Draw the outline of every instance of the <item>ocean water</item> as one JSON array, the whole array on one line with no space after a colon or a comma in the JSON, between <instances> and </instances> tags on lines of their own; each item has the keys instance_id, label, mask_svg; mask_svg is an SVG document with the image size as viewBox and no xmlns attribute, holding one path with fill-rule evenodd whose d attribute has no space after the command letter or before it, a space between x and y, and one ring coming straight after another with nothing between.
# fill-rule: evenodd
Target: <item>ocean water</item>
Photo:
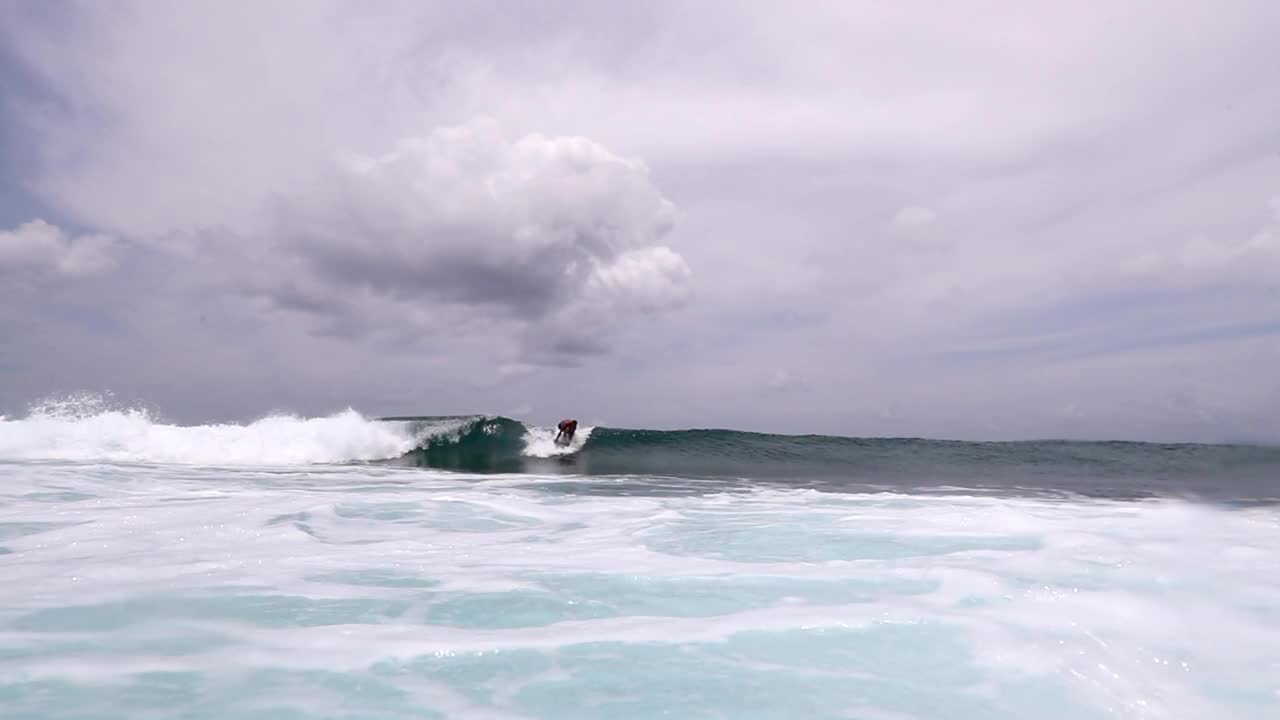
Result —
<instances>
[{"instance_id":1,"label":"ocean water","mask_svg":"<svg viewBox=\"0 0 1280 720\"><path fill-rule=\"evenodd\" d=\"M176 427L140 413L60 408L0 422L0 718L868 718L1268 718L1280 712L1280 449L1119 443L959 443L583 428L568 450L550 444L551 431L502 418L373 419L349 412L325 418L276 417L245 425Z\"/></svg>"}]
</instances>

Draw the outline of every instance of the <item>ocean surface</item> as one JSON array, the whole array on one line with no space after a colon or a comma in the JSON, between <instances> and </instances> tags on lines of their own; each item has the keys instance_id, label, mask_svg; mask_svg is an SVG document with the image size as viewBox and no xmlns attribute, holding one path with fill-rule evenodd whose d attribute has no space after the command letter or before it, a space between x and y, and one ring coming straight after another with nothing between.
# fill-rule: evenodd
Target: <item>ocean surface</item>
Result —
<instances>
[{"instance_id":1,"label":"ocean surface","mask_svg":"<svg viewBox=\"0 0 1280 720\"><path fill-rule=\"evenodd\" d=\"M356 718L863 718L869 720L1042 718L1280 719L1280 447L1054 442L991 443L582 428L569 449L552 444L553 430L496 417L379 419L351 411L324 418L272 417L244 425L174 426L139 412L61 407L0 420L0 718L261 719Z\"/></svg>"}]
</instances>

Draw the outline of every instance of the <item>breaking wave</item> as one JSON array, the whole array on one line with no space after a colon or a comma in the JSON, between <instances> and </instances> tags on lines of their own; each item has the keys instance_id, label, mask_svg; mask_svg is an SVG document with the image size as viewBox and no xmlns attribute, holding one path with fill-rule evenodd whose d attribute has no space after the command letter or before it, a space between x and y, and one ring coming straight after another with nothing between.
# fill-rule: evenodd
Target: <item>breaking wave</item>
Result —
<instances>
[{"instance_id":1,"label":"breaking wave","mask_svg":"<svg viewBox=\"0 0 1280 720\"><path fill-rule=\"evenodd\" d=\"M444 418L384 418L405 424L409 432L423 438L416 448L392 462L440 469L487 472L730 480L829 490L893 490L919 492L934 488L1071 494L1117 499L1168 497L1274 502L1280 494L1272 478L1280 476L1280 448L1256 446L1054 441L972 442L903 438L859 438L813 435L778 435L718 429L652 430L600 427L580 429L571 447L558 449L551 441L556 431L501 417L454 419L461 424L449 434L429 431Z\"/></svg>"},{"instance_id":2,"label":"breaking wave","mask_svg":"<svg viewBox=\"0 0 1280 720\"><path fill-rule=\"evenodd\" d=\"M487 416L424 416L408 418L371 418L352 409L321 417L273 414L248 423L181 425L162 421L146 409L114 406L101 396L88 395L41 403L19 419L0 415L0 461L46 460L227 466L280 466L387 461L405 461L425 466L476 471L518 469L522 459L555 458L577 453L591 435L591 428L581 428L568 448L555 445L553 428L527 428L516 420Z\"/></svg>"},{"instance_id":3,"label":"breaking wave","mask_svg":"<svg viewBox=\"0 0 1280 720\"><path fill-rule=\"evenodd\" d=\"M55 460L208 465L262 465L269 466L366 461L398 457L416 447L419 440L395 425L372 421L351 410L324 417L304 418L288 415L272 415L247 424L220 424L184 426L157 421L148 411L135 409L111 409L64 404L39 407L22 419L0 419L0 460Z\"/></svg>"},{"instance_id":4,"label":"breaking wave","mask_svg":"<svg viewBox=\"0 0 1280 720\"><path fill-rule=\"evenodd\" d=\"M1058 492L1109 498L1178 497L1275 502L1280 493L1273 480L1280 475L1280 447L1252 446L1050 441L970 442L911 439L776 435L714 429L664 431L581 426L570 447L556 446L554 428L530 425L502 416L442 416L370 417L350 409L329 416L308 418L278 413L249 423L185 426L161 422L145 410L110 408L101 403L79 401L43 404L19 419L0 417L0 461L54 460L232 466L273 466L374 463L480 473L515 473L574 476L579 481L585 476L713 479L836 490L892 489L906 491L962 487L970 490Z\"/></svg>"}]
</instances>

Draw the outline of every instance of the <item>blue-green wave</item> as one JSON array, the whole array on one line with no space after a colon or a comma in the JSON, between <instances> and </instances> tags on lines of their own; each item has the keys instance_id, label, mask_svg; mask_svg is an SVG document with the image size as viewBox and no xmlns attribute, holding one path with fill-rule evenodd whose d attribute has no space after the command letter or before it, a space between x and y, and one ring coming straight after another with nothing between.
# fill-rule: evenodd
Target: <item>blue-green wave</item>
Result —
<instances>
[{"instance_id":1,"label":"blue-green wave","mask_svg":"<svg viewBox=\"0 0 1280 720\"><path fill-rule=\"evenodd\" d=\"M518 421L503 417L412 416L404 417L381 418L386 421L407 423L411 433L423 438L418 447L406 455L404 459L426 467L463 470L475 472L516 472L522 469L528 431L524 425Z\"/></svg>"},{"instance_id":2,"label":"blue-green wave","mask_svg":"<svg viewBox=\"0 0 1280 720\"><path fill-rule=\"evenodd\" d=\"M424 439L397 463L478 473L545 473L581 476L644 476L652 478L713 479L719 482L776 483L793 487L919 490L950 486L978 489L1051 489L1104 497L1140 498L1172 494L1263 499L1280 498L1280 447L1267 446L1064 441L967 442L910 438L857 438L816 435L779 435L719 429L655 430L600 427L583 429L576 448L548 457L539 455L539 439L548 439L555 432L503 417L420 417L381 418L391 422L405 422Z\"/></svg>"}]
</instances>

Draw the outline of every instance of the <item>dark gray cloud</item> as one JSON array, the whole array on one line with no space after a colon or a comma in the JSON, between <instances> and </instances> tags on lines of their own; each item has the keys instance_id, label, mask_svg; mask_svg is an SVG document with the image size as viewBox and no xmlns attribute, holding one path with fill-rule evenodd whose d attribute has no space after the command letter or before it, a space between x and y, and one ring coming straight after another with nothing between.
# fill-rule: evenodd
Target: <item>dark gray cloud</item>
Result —
<instances>
[{"instance_id":1,"label":"dark gray cloud","mask_svg":"<svg viewBox=\"0 0 1280 720\"><path fill-rule=\"evenodd\" d=\"M679 308L691 270L680 256L661 243L672 227L673 207L649 181L646 168L582 138L546 138L535 134L509 142L492 122L481 121L405 140L382 156L351 158L311 192L278 199L259 232L205 235L198 255L227 275L228 289L271 301L275 306L314 315L329 333L358 341L381 332L418 334L423 328L403 321L404 311L369 313L371 302L384 306L454 307L492 316L526 338L522 361L563 365L567 356L605 352L610 326L626 323L629 314Z\"/></svg>"}]
</instances>

